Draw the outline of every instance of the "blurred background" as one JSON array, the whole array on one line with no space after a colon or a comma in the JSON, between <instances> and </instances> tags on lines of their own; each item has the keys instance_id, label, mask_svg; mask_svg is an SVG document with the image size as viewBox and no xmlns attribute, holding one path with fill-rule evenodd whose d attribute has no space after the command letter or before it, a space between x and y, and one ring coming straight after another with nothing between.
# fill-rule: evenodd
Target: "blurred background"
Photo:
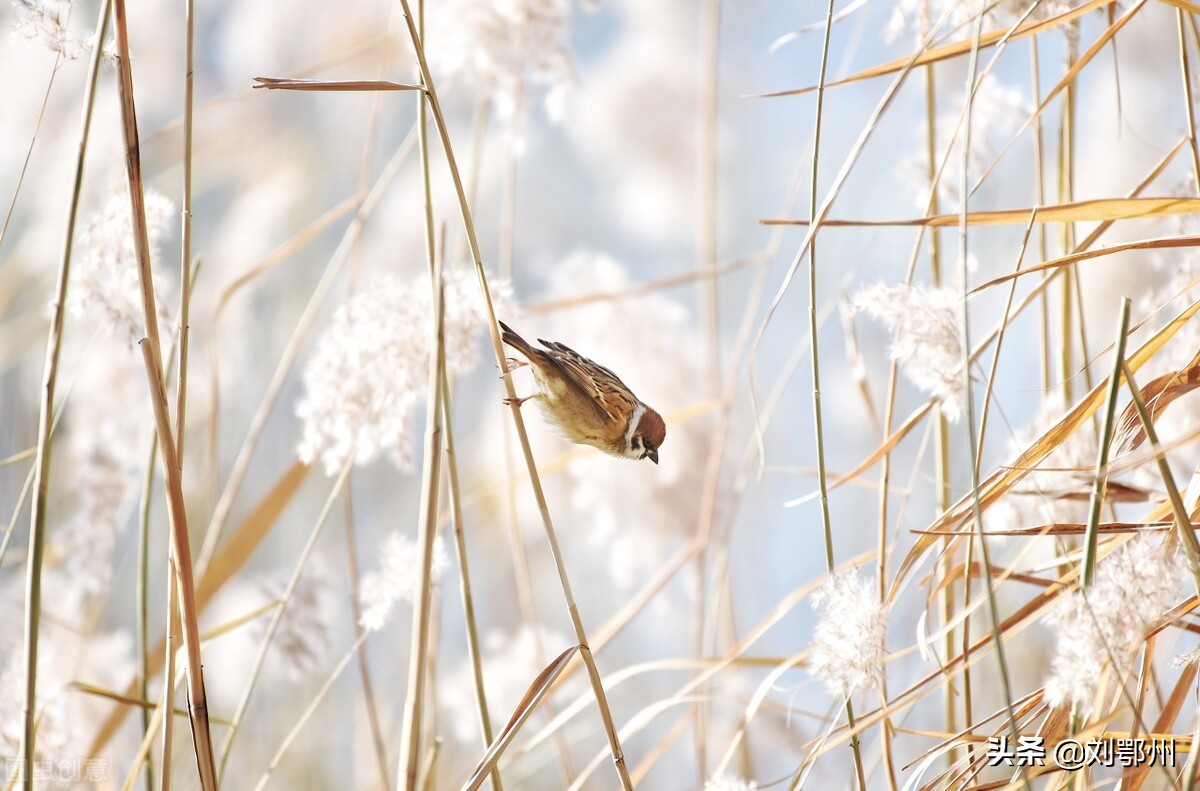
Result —
<instances>
[{"instance_id":1,"label":"blurred background","mask_svg":"<svg viewBox=\"0 0 1200 791\"><path fill-rule=\"evenodd\" d=\"M561 341L612 369L670 424L658 468L569 445L527 408L531 440L583 621L589 631L630 762L650 789L697 789L718 775L733 789L787 779L842 710L840 698L799 666L763 679L810 643L817 617L806 599L826 573L817 488L805 268L787 278L806 228L762 224L763 219L808 219L816 94L766 98L758 94L816 85L821 62L823 3L428 0L426 45L501 318L527 336ZM230 751L229 786L252 787L291 728L356 641L355 588L386 613L270 778L278 788L376 788L394 778L408 669L410 604L421 480L429 299L421 166L414 138L417 93L255 91L254 77L416 80L413 50L397 3L199 2L196 6L193 258L185 493L196 553L217 522L227 541L273 496L282 508L203 607L204 665L216 741L223 741L278 598L326 504L333 502ZM124 782L142 733L141 716L71 684L125 693L164 631L167 520L156 466L149 501L149 646L141 646L137 618L139 522L153 426L137 338L141 337L114 66L102 60L74 243L49 499L39 696L49 703L38 743L47 756L101 756L108 788ZM17 2L0 7L0 141L0 518L7 527L0 571L0 755L18 755L30 475L51 302L68 210L88 63L99 3ZM444 153L431 136L433 204L452 300L453 426L478 630L493 724L504 723L532 678L575 639L506 408ZM930 284L929 240L913 227L822 228L815 248L825 455L831 479L852 470L881 444L893 326L851 306L868 285L903 283L915 253L915 282ZM1072 200L1124 196L1188 134L1174 9L1154 1L1139 10L1074 83ZM872 117L895 75L859 80L826 90L816 193L823 200L865 129L871 134L830 207L831 220L906 220L927 214L929 117L942 156L964 109L965 56L909 75L878 119ZM1114 19L1104 7L1072 25L982 51L980 69L997 57L976 97L969 168L972 211L1069 202L1057 181L1063 96L1042 115L1041 195L1031 112ZM173 345L180 282L184 4L136 0L127 11L164 349ZM1129 295L1146 334L1178 311L1160 312L1194 266L1185 250L1112 255L1081 269L1071 371L1076 398L1110 369L1100 354L1112 340L1119 297ZM526 726L501 764L508 788L614 787L601 725L577 667ZM441 539L429 734L438 738L433 787L458 787L482 754L454 546L448 528ZM1064 343L1035 306L1009 323L995 376L981 468L995 470L1046 428L1045 405L1065 384L1040 359ZM937 24L946 6L869 1L839 5L827 59L830 82L917 52L929 30L939 42L969 39L974 6ZM886 526L890 571L939 512L933 422L926 419L893 450ZM926 557L887 615L887 684L894 694L937 669L940 645L916 651L933 596ZM831 492L835 561L876 577L880 499L877 467ZM896 772L950 734L937 693L894 715ZM1013 270L1026 232L1023 223L971 228L971 286ZM1054 631L1039 621L1014 638L1009 659L1016 690L1036 690L1047 676ZM989 513L989 528L1080 520L1026 499ZM1192 232L1187 216L1120 222L1103 243ZM853 787L849 751L843 744L815 762L810 787ZM971 487L962 422L948 424L950 501ZM1188 146L1142 194L1195 194ZM974 339L1003 319L1007 288L991 288L969 302ZM938 192L941 212L957 212L962 149L954 147ZM932 396L902 375L895 389L894 427ZM1185 328L1145 380L1190 360L1198 335ZM956 227L938 233L945 285L960 288ZM1063 253L1058 225L1032 234L1025 265ZM176 734L175 787L196 787L188 737ZM983 29L1007 29L1026 8L991 7ZM757 691L765 695L730 760L721 760ZM1004 695L986 680L976 688L976 712L997 708ZM879 728L863 735L867 767L880 766ZM1197 461L1184 446L1171 457L1184 482ZM1049 538L994 549L1005 560L1043 540L1052 557ZM999 590L1006 613L1032 594ZM1174 410L1180 436L1192 429L1183 400ZM1095 463L1093 443L1061 467ZM874 686L857 701L868 712L880 702ZM341 488L337 476L350 456L358 462ZM346 384L362 375L388 386Z\"/></svg>"}]
</instances>

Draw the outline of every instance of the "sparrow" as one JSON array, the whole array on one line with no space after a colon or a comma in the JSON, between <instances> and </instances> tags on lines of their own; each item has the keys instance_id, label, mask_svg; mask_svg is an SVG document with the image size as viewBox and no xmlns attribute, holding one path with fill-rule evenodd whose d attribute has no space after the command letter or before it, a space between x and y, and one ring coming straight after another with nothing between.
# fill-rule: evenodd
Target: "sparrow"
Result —
<instances>
[{"instance_id":1,"label":"sparrow","mask_svg":"<svg viewBox=\"0 0 1200 791\"><path fill-rule=\"evenodd\" d=\"M592 446L612 455L633 459L648 458L658 465L658 451L665 437L666 427L660 414L639 400L613 372L562 344L538 339L543 349L534 347L501 321L502 340L527 358L528 363L513 358L508 359L508 373L527 364L531 367L540 390L537 394L523 398L504 399L505 404L520 407L525 401L536 399L547 419L558 427L571 441Z\"/></svg>"}]
</instances>

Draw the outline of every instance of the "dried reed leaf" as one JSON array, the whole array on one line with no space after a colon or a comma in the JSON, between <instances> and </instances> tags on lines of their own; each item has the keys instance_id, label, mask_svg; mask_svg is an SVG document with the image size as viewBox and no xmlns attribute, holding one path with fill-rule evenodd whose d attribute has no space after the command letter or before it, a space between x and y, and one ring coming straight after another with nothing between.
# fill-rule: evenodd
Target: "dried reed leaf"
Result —
<instances>
[{"instance_id":1,"label":"dried reed leaf","mask_svg":"<svg viewBox=\"0 0 1200 791\"><path fill-rule=\"evenodd\" d=\"M1186 12L1194 14L1200 14L1200 6L1187 0L1162 0L1162 2L1180 9Z\"/></svg>"},{"instance_id":2,"label":"dried reed leaf","mask_svg":"<svg viewBox=\"0 0 1200 791\"><path fill-rule=\"evenodd\" d=\"M261 543L292 499L311 468L297 460L280 478L228 538L217 553L197 584L197 600L202 605L206 605L212 597L248 560Z\"/></svg>"},{"instance_id":3,"label":"dried reed leaf","mask_svg":"<svg viewBox=\"0 0 1200 791\"><path fill-rule=\"evenodd\" d=\"M1099 382L1054 426L1028 448L1011 466L999 469L982 482L978 493L980 509L984 511L1013 489L1036 465L1094 415L1103 403L1108 382L1107 378ZM932 524L930 532L919 537L902 561L889 592L889 601L893 601L913 567L924 554L941 539L938 533L957 528L972 516L975 492L968 492ZM1135 372L1156 354L1200 309L1200 299L1184 309L1170 322L1155 334L1127 359L1129 369Z\"/></svg>"},{"instance_id":4,"label":"dried reed leaf","mask_svg":"<svg viewBox=\"0 0 1200 791\"><path fill-rule=\"evenodd\" d=\"M1035 223L1050 223L1112 221L1195 213L1200 212L1200 198L1174 197L1143 198L1129 197L1086 200L1037 208ZM953 213L916 218L876 220L826 219L820 225L827 227L958 227L962 215ZM1028 225L1033 208L969 212L966 221L969 226ZM1200 246L1200 237L1175 237L1174 241L1187 240L1182 243L1171 244L1169 240L1149 240L1132 244L1124 249ZM1065 257L1063 263L1104 255L1121 249L1104 248ZM780 219L764 219L760 224L807 226L808 220ZM1048 263L1021 269L1018 276L1050 267ZM1016 276L1011 274L986 285L1002 282Z\"/></svg>"},{"instance_id":5,"label":"dried reed leaf","mask_svg":"<svg viewBox=\"0 0 1200 791\"><path fill-rule=\"evenodd\" d=\"M580 646L573 646L564 651L545 668L533 681L518 704L511 718L495 739L468 780L463 785L463 791L476 791L490 774L505 751L526 721L549 691L555 680L560 676L576 653L580 650Z\"/></svg>"},{"instance_id":6,"label":"dried reed leaf","mask_svg":"<svg viewBox=\"0 0 1200 791\"><path fill-rule=\"evenodd\" d=\"M1140 388L1151 418L1154 421L1172 402L1200 386L1200 366L1195 366L1190 368L1158 377ZM1135 403L1131 401L1120 417L1114 440L1114 444L1118 454L1138 448L1146 439L1145 431L1141 424Z\"/></svg>"},{"instance_id":7,"label":"dried reed leaf","mask_svg":"<svg viewBox=\"0 0 1200 791\"><path fill-rule=\"evenodd\" d=\"M1200 234L1142 240L1089 250L1049 260L994 279L974 288L969 293L973 294L1025 275L1057 268L1083 261L1132 250L1186 248L1200 246Z\"/></svg>"},{"instance_id":8,"label":"dried reed leaf","mask_svg":"<svg viewBox=\"0 0 1200 791\"><path fill-rule=\"evenodd\" d=\"M983 533L987 536L1035 536L1080 535L1086 531L1086 523L1051 523L1043 525L1003 530L988 530ZM1098 524L1099 533L1120 534L1167 530L1174 524L1170 521L1147 521L1145 522L1108 522ZM914 530L913 533L920 534L967 536L975 533L970 530L961 530L950 532L940 532L925 530ZM1015 578L1016 574L1009 577Z\"/></svg>"},{"instance_id":9,"label":"dried reed leaf","mask_svg":"<svg viewBox=\"0 0 1200 791\"><path fill-rule=\"evenodd\" d=\"M970 53L976 41L973 36L945 45L927 48L914 58L910 56L867 69L843 79L825 83L826 88L853 83L927 64L937 62ZM1038 21L1028 20L1016 28L1009 40L1037 34L1064 24L1089 12L1112 4L1113 0L1093 0L1084 5L1047 19ZM1001 28L984 33L979 37L978 46L982 49L998 43L1007 36L1010 28ZM818 90L816 85L801 88L761 94L765 98L801 95Z\"/></svg>"},{"instance_id":10,"label":"dried reed leaf","mask_svg":"<svg viewBox=\"0 0 1200 791\"><path fill-rule=\"evenodd\" d=\"M311 91L425 91L422 85L399 83L382 80L317 80L259 77L255 77L253 88Z\"/></svg>"},{"instance_id":11,"label":"dried reed leaf","mask_svg":"<svg viewBox=\"0 0 1200 791\"><path fill-rule=\"evenodd\" d=\"M1159 496L1150 490L1115 481L1109 481L1106 485L1105 500L1112 502L1145 502ZM1047 499L1053 499L1069 501L1085 501L1090 499L1090 492L1067 490L1057 492L1014 490L1013 495L1038 496Z\"/></svg>"}]
</instances>

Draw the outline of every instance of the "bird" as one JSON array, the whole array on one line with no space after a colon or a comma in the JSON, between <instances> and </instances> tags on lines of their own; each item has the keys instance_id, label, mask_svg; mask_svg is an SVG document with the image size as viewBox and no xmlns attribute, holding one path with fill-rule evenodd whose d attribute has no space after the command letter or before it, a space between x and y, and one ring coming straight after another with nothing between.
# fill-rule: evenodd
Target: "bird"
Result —
<instances>
[{"instance_id":1,"label":"bird","mask_svg":"<svg viewBox=\"0 0 1200 791\"><path fill-rule=\"evenodd\" d=\"M649 459L655 464L659 464L659 450L665 438L666 426L660 414L640 400L612 371L583 356L561 343L537 339L543 348L536 348L504 323L500 322L503 342L523 354L528 363L509 357L505 375L525 365L530 365L540 392L523 398L506 398L503 403L519 408L524 402L536 399L548 421L555 425L573 442L591 446L612 455L632 459Z\"/></svg>"}]
</instances>

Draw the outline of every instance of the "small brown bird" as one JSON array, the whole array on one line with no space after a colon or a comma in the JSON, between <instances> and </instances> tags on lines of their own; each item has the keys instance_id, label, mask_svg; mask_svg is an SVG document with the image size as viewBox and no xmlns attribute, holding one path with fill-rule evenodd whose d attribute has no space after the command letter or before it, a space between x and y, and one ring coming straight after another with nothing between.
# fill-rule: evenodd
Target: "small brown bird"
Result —
<instances>
[{"instance_id":1,"label":"small brown bird","mask_svg":"<svg viewBox=\"0 0 1200 791\"><path fill-rule=\"evenodd\" d=\"M538 339L544 349L535 348L501 321L504 342L522 353L531 365L541 392L525 398L505 399L506 404L519 406L527 400L537 399L546 417L561 429L571 441L592 446L613 455L634 459L648 458L658 464L658 452L666 433L665 423L657 412L639 400L621 380L608 369L586 358L562 344ZM509 372L528 363L510 358L508 364Z\"/></svg>"}]
</instances>

